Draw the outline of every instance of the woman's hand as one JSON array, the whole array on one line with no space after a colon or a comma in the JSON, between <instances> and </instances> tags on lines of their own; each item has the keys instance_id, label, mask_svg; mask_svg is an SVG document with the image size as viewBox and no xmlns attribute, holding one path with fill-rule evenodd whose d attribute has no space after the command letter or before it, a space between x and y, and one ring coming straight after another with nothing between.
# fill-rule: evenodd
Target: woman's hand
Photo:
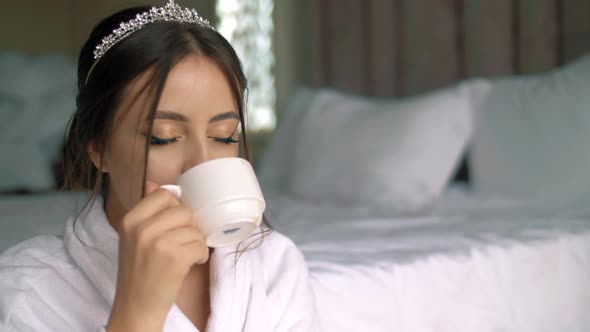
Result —
<instances>
[{"instance_id":1,"label":"woman's hand","mask_svg":"<svg viewBox=\"0 0 590 332\"><path fill-rule=\"evenodd\" d=\"M119 264L116 295L107 331L162 331L166 316L174 302L185 278L193 264L204 264L209 259L209 252L204 238L195 225L191 210L181 204L173 194L152 182L147 182L146 187L147 195L125 215L120 225Z\"/></svg>"}]
</instances>

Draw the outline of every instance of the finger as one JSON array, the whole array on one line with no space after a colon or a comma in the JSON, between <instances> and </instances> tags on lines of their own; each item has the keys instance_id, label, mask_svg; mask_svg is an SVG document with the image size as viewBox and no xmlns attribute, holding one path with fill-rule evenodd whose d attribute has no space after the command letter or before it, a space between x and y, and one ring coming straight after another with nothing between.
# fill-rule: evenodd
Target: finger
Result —
<instances>
[{"instance_id":1,"label":"finger","mask_svg":"<svg viewBox=\"0 0 590 332\"><path fill-rule=\"evenodd\" d=\"M160 235L160 240L164 240L171 244L179 246L183 246L195 242L205 243L205 238L195 227L191 226L185 226L172 229Z\"/></svg>"},{"instance_id":2,"label":"finger","mask_svg":"<svg viewBox=\"0 0 590 332\"><path fill-rule=\"evenodd\" d=\"M157 183L148 180L146 183L145 188L145 195L148 195L159 188L160 187Z\"/></svg>"},{"instance_id":3,"label":"finger","mask_svg":"<svg viewBox=\"0 0 590 332\"><path fill-rule=\"evenodd\" d=\"M193 241L195 242L190 242L182 246L182 251L183 257L187 262L187 263L191 265L196 264L203 264L207 262L209 258L209 249L205 242L197 241Z\"/></svg>"},{"instance_id":4,"label":"finger","mask_svg":"<svg viewBox=\"0 0 590 332\"><path fill-rule=\"evenodd\" d=\"M203 237L195 228L188 226L186 227L176 228L161 235L154 241L153 246L172 249L175 255L189 266L193 264L199 263L201 264L207 261L209 257L209 250Z\"/></svg>"},{"instance_id":5,"label":"finger","mask_svg":"<svg viewBox=\"0 0 590 332\"><path fill-rule=\"evenodd\" d=\"M150 241L164 233L173 229L181 227L191 227L198 231L195 224L193 215L190 209L181 205L179 206L167 209L153 216L137 227L137 232L143 241Z\"/></svg>"},{"instance_id":6,"label":"finger","mask_svg":"<svg viewBox=\"0 0 590 332\"><path fill-rule=\"evenodd\" d=\"M140 200L138 204L131 209L123 219L123 226L127 229L132 229L147 219L169 208L179 206L180 204L179 200L169 191L165 189L157 189L152 192L141 200Z\"/></svg>"}]
</instances>

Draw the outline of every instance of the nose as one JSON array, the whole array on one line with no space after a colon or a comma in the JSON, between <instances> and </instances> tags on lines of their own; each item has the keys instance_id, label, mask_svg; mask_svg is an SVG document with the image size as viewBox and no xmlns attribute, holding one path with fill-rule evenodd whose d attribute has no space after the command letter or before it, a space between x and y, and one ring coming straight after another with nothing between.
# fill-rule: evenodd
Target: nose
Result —
<instances>
[{"instance_id":1,"label":"nose","mask_svg":"<svg viewBox=\"0 0 590 332\"><path fill-rule=\"evenodd\" d=\"M191 168L205 162L209 160L211 155L206 140L201 140L191 143L185 147L185 155L183 168L181 172L185 172Z\"/></svg>"}]
</instances>

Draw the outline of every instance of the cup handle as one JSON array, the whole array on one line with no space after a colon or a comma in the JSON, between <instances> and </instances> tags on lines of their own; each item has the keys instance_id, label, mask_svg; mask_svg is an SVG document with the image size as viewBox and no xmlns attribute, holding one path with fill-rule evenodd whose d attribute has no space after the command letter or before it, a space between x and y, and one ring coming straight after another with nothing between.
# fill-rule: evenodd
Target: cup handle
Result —
<instances>
[{"instance_id":1,"label":"cup handle","mask_svg":"<svg viewBox=\"0 0 590 332\"><path fill-rule=\"evenodd\" d=\"M179 199L182 197L182 190L180 186L176 185L163 185L159 188L161 188L165 189L169 191Z\"/></svg>"}]
</instances>

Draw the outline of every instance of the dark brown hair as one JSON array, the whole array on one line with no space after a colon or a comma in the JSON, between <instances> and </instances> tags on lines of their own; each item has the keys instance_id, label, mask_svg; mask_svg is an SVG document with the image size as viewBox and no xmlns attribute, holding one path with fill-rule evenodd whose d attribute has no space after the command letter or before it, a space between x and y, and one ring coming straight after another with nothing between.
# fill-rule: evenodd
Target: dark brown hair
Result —
<instances>
[{"instance_id":1,"label":"dark brown hair","mask_svg":"<svg viewBox=\"0 0 590 332\"><path fill-rule=\"evenodd\" d=\"M154 97L147 111L150 124L150 136L155 112L167 77L172 67L187 55L194 54L205 57L217 64L228 80L239 113L241 129L241 148L244 159L249 159L246 136L244 102L247 84L240 60L227 40L213 29L199 25L165 21L152 23L135 32L113 46L95 63L93 52L97 44L123 22L133 19L139 13L147 11L150 7L135 7L118 12L100 22L93 30L80 52L78 63L78 92L76 100L77 109L70 122L65 138L63 157L64 167L64 189L89 189L92 193L89 203L100 194L105 195L109 184L108 174L103 173L93 164L87 151L89 144L93 141L102 155L109 140L115 121L115 113L122 101L129 83L144 73L151 73L148 80L142 91L147 91ZM150 140L146 140L142 187L145 187ZM270 229L265 216L262 223Z\"/></svg>"}]
</instances>

